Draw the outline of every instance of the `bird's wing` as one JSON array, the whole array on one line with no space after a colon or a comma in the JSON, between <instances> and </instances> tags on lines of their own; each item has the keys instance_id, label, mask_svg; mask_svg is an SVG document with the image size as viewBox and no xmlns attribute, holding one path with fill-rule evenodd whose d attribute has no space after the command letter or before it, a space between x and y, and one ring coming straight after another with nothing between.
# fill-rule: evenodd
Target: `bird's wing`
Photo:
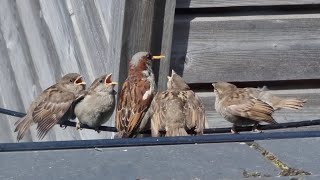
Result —
<instances>
[{"instance_id":1,"label":"bird's wing","mask_svg":"<svg viewBox=\"0 0 320 180\"><path fill-rule=\"evenodd\" d=\"M264 102L258 99L251 96L245 92L241 91L243 92L236 92L232 94L228 100L227 98L226 104L227 102L226 110L230 113L236 116L238 116L250 119L257 121L263 121L269 123L275 124L277 122L273 119L272 114L274 110L271 106Z\"/></svg>"},{"instance_id":2,"label":"bird's wing","mask_svg":"<svg viewBox=\"0 0 320 180\"><path fill-rule=\"evenodd\" d=\"M51 89L47 89L44 93L46 93L51 94L47 96L40 102L38 104L35 108L32 114L33 121L38 124L37 127L37 132L38 130L37 136L41 139L47 134L50 129L62 119L69 118L66 116L69 116L70 108L72 104L75 99L75 97L73 93L62 91L56 88L49 88Z\"/></svg>"},{"instance_id":3,"label":"bird's wing","mask_svg":"<svg viewBox=\"0 0 320 180\"><path fill-rule=\"evenodd\" d=\"M190 91L185 91L181 92L181 97L182 95L185 99L185 108L186 120L186 124L189 129L194 129L197 134L203 134L203 130L207 125L207 119L205 113L205 109L203 104L201 100L193 91L189 90Z\"/></svg>"},{"instance_id":4,"label":"bird's wing","mask_svg":"<svg viewBox=\"0 0 320 180\"><path fill-rule=\"evenodd\" d=\"M132 137L149 107L153 97L153 95L150 91L150 94L146 95L144 94L150 89L150 85L146 79L141 79L134 81L130 81L127 79L124 83L122 87L122 92L121 90L119 102L117 107L116 124L118 131L124 133L121 137Z\"/></svg>"},{"instance_id":5,"label":"bird's wing","mask_svg":"<svg viewBox=\"0 0 320 180\"><path fill-rule=\"evenodd\" d=\"M151 128L152 136L155 137L159 136L159 131L164 131L165 123L166 121L164 111L169 107L166 107L166 103L170 98L170 92L166 91L162 92L158 92L155 97L154 97L152 102L148 111L150 113L151 121Z\"/></svg>"}]
</instances>

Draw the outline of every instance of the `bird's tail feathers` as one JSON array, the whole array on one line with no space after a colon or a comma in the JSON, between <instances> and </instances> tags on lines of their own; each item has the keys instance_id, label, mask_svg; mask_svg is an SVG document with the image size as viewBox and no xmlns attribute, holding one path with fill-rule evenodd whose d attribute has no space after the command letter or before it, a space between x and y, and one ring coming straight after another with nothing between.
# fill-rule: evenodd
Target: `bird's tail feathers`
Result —
<instances>
[{"instance_id":1,"label":"bird's tail feathers","mask_svg":"<svg viewBox=\"0 0 320 180\"><path fill-rule=\"evenodd\" d=\"M175 128L169 129L166 131L166 135L165 135L166 137L177 136L188 136L188 134L185 129L186 128L180 127L182 128Z\"/></svg>"},{"instance_id":2,"label":"bird's tail feathers","mask_svg":"<svg viewBox=\"0 0 320 180\"><path fill-rule=\"evenodd\" d=\"M25 134L29 129L32 124L32 122L28 116L23 117L21 120L20 120L15 123L16 127L14 131L14 132L18 132L17 139L17 141L19 141L23 138Z\"/></svg>"},{"instance_id":3,"label":"bird's tail feathers","mask_svg":"<svg viewBox=\"0 0 320 180\"><path fill-rule=\"evenodd\" d=\"M294 110L301 109L304 105L306 103L307 99L285 99L281 100L276 106L275 109L281 109L281 108Z\"/></svg>"}]
</instances>

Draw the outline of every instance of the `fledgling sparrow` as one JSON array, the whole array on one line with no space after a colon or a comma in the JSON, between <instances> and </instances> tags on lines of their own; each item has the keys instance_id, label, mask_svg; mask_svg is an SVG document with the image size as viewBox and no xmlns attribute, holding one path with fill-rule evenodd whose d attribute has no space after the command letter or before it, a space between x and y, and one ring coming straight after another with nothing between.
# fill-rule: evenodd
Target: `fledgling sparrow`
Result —
<instances>
[{"instance_id":1,"label":"fledgling sparrow","mask_svg":"<svg viewBox=\"0 0 320 180\"><path fill-rule=\"evenodd\" d=\"M151 65L152 63L151 61L155 59L160 59L165 56L152 56L151 53L145 52L137 52L132 58L130 62L128 76L124 83L120 94L119 101L117 106L116 121L116 127L118 131L117 137L121 138L132 137L136 135L137 128L139 127L140 123L149 107L151 102L154 95L155 87L155 81L154 76Z\"/></svg>"},{"instance_id":2,"label":"fledgling sparrow","mask_svg":"<svg viewBox=\"0 0 320 180\"><path fill-rule=\"evenodd\" d=\"M149 109L151 117L151 132L153 137L158 137L162 134L165 134L165 136L188 136L188 131L194 134L201 135L205 126L206 122L205 109L202 102L198 96L194 93L181 77L172 70L172 75L168 77L167 90L162 92L158 92L154 98Z\"/></svg>"},{"instance_id":3,"label":"fledgling sparrow","mask_svg":"<svg viewBox=\"0 0 320 180\"><path fill-rule=\"evenodd\" d=\"M278 97L273 95L269 92L265 91L265 89L251 88L238 88L234 85L229 83L223 82L219 82L217 83L213 83L214 91L216 95L215 108L217 112L221 114L224 118L233 124L231 132L233 133L237 133L236 126L254 125L254 131L259 123L260 122L264 122L274 124L278 123L273 119L272 114L275 110L283 108L292 109L298 109L302 108L306 100L292 99L287 99Z\"/></svg>"},{"instance_id":4,"label":"fledgling sparrow","mask_svg":"<svg viewBox=\"0 0 320 180\"><path fill-rule=\"evenodd\" d=\"M112 74L105 74L94 81L86 92L82 100L79 101L75 106L75 111L74 109L75 114L78 119L76 129L80 129L81 125L84 124L88 125L90 127L95 128L96 131L99 132L99 127L106 122L107 122L112 114L115 107L115 96L116 92L113 87L118 83L112 81Z\"/></svg>"},{"instance_id":5,"label":"fledgling sparrow","mask_svg":"<svg viewBox=\"0 0 320 180\"><path fill-rule=\"evenodd\" d=\"M81 93L85 88L85 83L80 75L76 73L69 73L61 78L58 82L45 90L32 102L27 112L28 114L15 123L16 127L14 131L18 132L17 139L18 141L22 139L25 134L32 124L37 124L37 135L39 139L42 139L55 124L63 122L75 118L74 111L74 102L80 97Z\"/></svg>"}]
</instances>

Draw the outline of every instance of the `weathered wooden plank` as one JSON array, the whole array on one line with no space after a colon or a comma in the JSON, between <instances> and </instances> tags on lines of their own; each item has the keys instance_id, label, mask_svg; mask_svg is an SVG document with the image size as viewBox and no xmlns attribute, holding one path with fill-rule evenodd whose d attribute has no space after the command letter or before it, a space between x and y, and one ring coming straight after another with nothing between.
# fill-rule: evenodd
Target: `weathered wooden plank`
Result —
<instances>
[{"instance_id":1,"label":"weathered wooden plank","mask_svg":"<svg viewBox=\"0 0 320 180\"><path fill-rule=\"evenodd\" d=\"M0 77L2 77L1 81L0 82L0 103L1 107L10 108L10 107L14 107L18 109L18 110L22 110L23 106L19 91L18 90L18 86L14 76L13 68L10 63L9 55L7 51L6 43L1 30L0 30ZM12 132L14 128L13 124L14 124L16 118L3 115L0 115L1 126L0 127L0 142L11 142L15 141L15 139ZM30 139L30 135L27 135L26 139Z\"/></svg>"},{"instance_id":2,"label":"weathered wooden plank","mask_svg":"<svg viewBox=\"0 0 320 180\"><path fill-rule=\"evenodd\" d=\"M289 122L302 121L309 120L320 119L319 107L320 101L320 89L305 89L301 90L275 90L269 91L281 97L288 97L303 98L308 99L303 109L299 110L287 110L283 109L275 112L274 115L275 120L279 122ZM215 110L214 106L215 100L215 96L213 92L201 92L197 93L202 100L205 106L207 117L208 117L209 127L230 127L231 123L223 119Z\"/></svg>"},{"instance_id":3,"label":"weathered wooden plank","mask_svg":"<svg viewBox=\"0 0 320 180\"><path fill-rule=\"evenodd\" d=\"M161 54L165 54L163 55L167 56L160 61L160 65L158 71L158 89L159 91L164 90L166 89L167 77L168 74L169 76L171 55L171 49L173 36L173 30L175 11L175 7L176 3L175 0L166 0L165 3L163 22L163 26L158 28L162 28L162 35L157 34L161 39L162 37L161 50ZM155 40L154 39L154 43L160 43Z\"/></svg>"},{"instance_id":4,"label":"weathered wooden plank","mask_svg":"<svg viewBox=\"0 0 320 180\"><path fill-rule=\"evenodd\" d=\"M243 6L262 6L283 5L295 5L314 4L320 4L319 0L268 0L270 1L262 0L240 0L242 1L236 0L177 0L177 8L201 8L218 7L222 7Z\"/></svg>"},{"instance_id":5,"label":"weathered wooden plank","mask_svg":"<svg viewBox=\"0 0 320 180\"><path fill-rule=\"evenodd\" d=\"M127 77L128 73L128 64L131 58L136 52L143 51L151 51L152 28L152 24L154 12L154 0L140 0L138 1L125 1L125 7L124 11L125 11L123 28L121 42L122 43L121 50L120 67L119 86L120 90L123 83Z\"/></svg>"},{"instance_id":6,"label":"weathered wooden plank","mask_svg":"<svg viewBox=\"0 0 320 180\"><path fill-rule=\"evenodd\" d=\"M8 57L1 57L2 61L6 61L10 64L5 65L3 71L7 71L13 67L12 74L8 73L3 77L7 77L9 80L16 81L17 87L17 91L13 91L4 84L1 85L3 89L1 94L6 100L3 104L9 103L9 106L5 106L8 108L18 110L25 112L25 107L28 107L31 102L35 97L35 96L41 92L41 90L38 77L33 64L29 49L23 29L21 24L16 6L15 1L5 0L0 2L0 25L4 40ZM12 127L0 131L8 135L14 135L14 142L15 140L15 136L13 133L14 128L13 124L19 118L7 117L11 120L9 123ZM2 141L7 141L6 136L0 136ZM28 134L24 140L31 140L30 134ZM5 121L1 122L1 128L5 123ZM19 100L20 96L22 101ZM11 94L16 93L18 94Z\"/></svg>"},{"instance_id":7,"label":"weathered wooden plank","mask_svg":"<svg viewBox=\"0 0 320 180\"><path fill-rule=\"evenodd\" d=\"M112 71L113 67L112 65L112 61L105 61L109 58L107 53L107 49L110 48L104 32L98 12L97 8L95 5L94 1L87 1L83 0L79 1L71 0L72 9L83 40L83 44L89 59L87 61L91 64L90 66L94 69L93 73L95 78L107 72L106 70Z\"/></svg>"},{"instance_id":8,"label":"weathered wooden plank","mask_svg":"<svg viewBox=\"0 0 320 180\"><path fill-rule=\"evenodd\" d=\"M119 40L122 36L122 30L124 15L124 1L119 1L67 1L67 5L72 19L73 26L76 32L78 41L80 44L81 50L86 58L82 64L86 65L90 73L88 79L89 85L96 78L101 75L107 73L113 73L113 80L117 81L119 74L119 67L121 43ZM91 130L82 130L81 135L82 139L90 139L109 138L114 134L106 132L97 133ZM114 126L114 115L105 125Z\"/></svg>"},{"instance_id":9,"label":"weathered wooden plank","mask_svg":"<svg viewBox=\"0 0 320 180\"><path fill-rule=\"evenodd\" d=\"M302 14L300 15L280 15L258 16L216 17L177 16L174 27L174 34L172 58L172 67L179 73L183 75L187 82L192 83L205 83L217 81L254 81L277 80L308 79L318 79L320 76L320 60L319 56L320 40L320 27L319 14Z\"/></svg>"},{"instance_id":10,"label":"weathered wooden plank","mask_svg":"<svg viewBox=\"0 0 320 180\"><path fill-rule=\"evenodd\" d=\"M17 1L17 7L19 14L28 43L32 58L35 66L35 70L38 75L40 83L42 90L54 84L57 79L61 78L61 76L65 74L60 70L63 65L59 60L59 56L53 40L53 37L50 32L48 25L43 17L41 6L39 1L31 0L26 1ZM43 140L68 140L74 139L79 136L79 132L72 129L64 130L59 127L55 126L48 134ZM34 141L38 141L35 134L36 134L35 127L32 127L31 133Z\"/></svg>"},{"instance_id":11,"label":"weathered wooden plank","mask_svg":"<svg viewBox=\"0 0 320 180\"><path fill-rule=\"evenodd\" d=\"M90 66L86 66L85 59L84 59L78 42L75 33L67 6L66 1L40 1L40 4L44 20L46 23L56 50L59 57L56 61L58 61L60 65L59 69L60 69L62 74L66 74L72 72L77 72L83 75L89 86L91 81L93 81L94 77L92 69L89 70ZM86 132L84 131L79 132L74 128L68 128L67 131L71 132L73 136L72 139L81 139ZM65 139L64 133L58 133L57 131L56 135L57 139L61 140ZM90 137L94 138L97 136L93 135ZM61 129L55 128L59 131ZM90 75L87 74L90 73ZM92 77L92 79L89 78Z\"/></svg>"}]
</instances>

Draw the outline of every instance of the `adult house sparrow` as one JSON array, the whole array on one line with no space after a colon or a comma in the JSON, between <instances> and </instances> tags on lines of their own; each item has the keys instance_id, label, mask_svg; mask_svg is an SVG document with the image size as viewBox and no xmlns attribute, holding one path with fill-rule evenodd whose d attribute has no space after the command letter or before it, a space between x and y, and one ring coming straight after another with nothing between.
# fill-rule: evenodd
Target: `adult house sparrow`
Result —
<instances>
[{"instance_id":1,"label":"adult house sparrow","mask_svg":"<svg viewBox=\"0 0 320 180\"><path fill-rule=\"evenodd\" d=\"M187 131L191 131L194 134L203 134L203 130L205 126L206 122L205 109L202 102L198 96L194 93L181 77L172 70L172 75L168 77L167 90L163 92L158 92L154 98L149 109L151 116L151 132L153 137L159 137L162 132L165 132L165 136L186 136L188 135Z\"/></svg>"},{"instance_id":2,"label":"adult house sparrow","mask_svg":"<svg viewBox=\"0 0 320 180\"><path fill-rule=\"evenodd\" d=\"M18 132L17 139L18 141L22 139L25 134L32 124L37 124L37 135L39 139L43 139L43 138L55 124L64 122L69 119L74 119L75 117L73 110L74 108L74 102L79 98L81 93L85 88L85 83L80 75L76 73L69 73L61 78L58 82L45 90L32 102L27 112L28 114L15 123L16 127L14 131Z\"/></svg>"},{"instance_id":3,"label":"adult house sparrow","mask_svg":"<svg viewBox=\"0 0 320 180\"><path fill-rule=\"evenodd\" d=\"M122 87L117 108L116 119L116 127L118 131L117 137L122 138L131 137L135 136L138 126L139 128L140 123L148 109L154 95L155 88L155 84L154 75L151 66L152 63L151 60L156 59L160 59L165 56L153 56L147 52L137 52L132 58L130 62L129 69L129 74Z\"/></svg>"},{"instance_id":4,"label":"adult house sparrow","mask_svg":"<svg viewBox=\"0 0 320 180\"><path fill-rule=\"evenodd\" d=\"M85 93L84 98L78 102L75 106L74 112L78 119L76 128L80 130L81 124L85 124L89 126L94 128L98 132L99 127L106 122L107 122L112 114L115 107L115 97L116 91L115 93L114 87L117 83L112 81L112 74L105 74L94 81L89 88Z\"/></svg>"},{"instance_id":5,"label":"adult house sparrow","mask_svg":"<svg viewBox=\"0 0 320 180\"><path fill-rule=\"evenodd\" d=\"M249 125L254 124L254 131L259 123L260 122L264 122L274 124L278 123L273 119L272 114L275 110L283 108L292 109L298 109L302 108L306 100L292 99L286 99L275 96L268 92L264 89L252 88L238 88L234 85L229 83L224 82L212 83L214 87L214 91L216 95L215 108L217 112L221 114L224 118L233 124L231 132L237 134L236 127L237 126Z\"/></svg>"}]
</instances>

